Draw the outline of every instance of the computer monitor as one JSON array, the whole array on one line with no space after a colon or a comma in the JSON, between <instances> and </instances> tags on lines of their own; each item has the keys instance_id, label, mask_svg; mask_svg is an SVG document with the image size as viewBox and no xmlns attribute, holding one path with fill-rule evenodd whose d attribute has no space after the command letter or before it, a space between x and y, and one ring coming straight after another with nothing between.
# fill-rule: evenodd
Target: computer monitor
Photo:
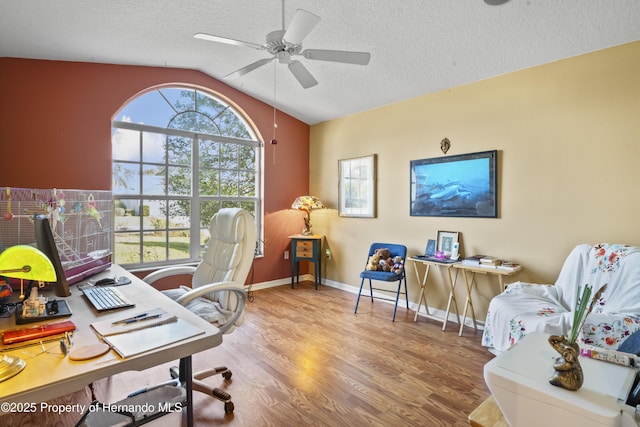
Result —
<instances>
[{"instance_id":1,"label":"computer monitor","mask_svg":"<svg viewBox=\"0 0 640 427\"><path fill-rule=\"evenodd\" d=\"M71 295L68 282L63 268L53 236L48 217L45 215L34 215L34 230L37 248L43 252L52 262L57 278L56 282L53 284L55 295L59 297L65 297Z\"/></svg>"}]
</instances>

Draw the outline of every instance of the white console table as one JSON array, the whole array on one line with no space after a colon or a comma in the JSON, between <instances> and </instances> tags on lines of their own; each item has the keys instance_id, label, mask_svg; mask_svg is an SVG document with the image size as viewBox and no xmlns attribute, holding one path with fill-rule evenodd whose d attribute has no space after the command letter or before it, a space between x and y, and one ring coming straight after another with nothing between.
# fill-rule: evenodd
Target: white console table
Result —
<instances>
[{"instance_id":1,"label":"white console table","mask_svg":"<svg viewBox=\"0 0 640 427\"><path fill-rule=\"evenodd\" d=\"M635 409L625 404L628 395L633 385L636 373L635 369L588 358L580 357L580 362L584 372L584 385L577 391L570 391L551 385L548 380L554 372L553 365L554 361L559 355L548 343L548 334L532 333L523 338L514 346L485 365L484 370L485 380L507 422L513 426L523 427L544 425L548 427L555 426L603 426L638 427L635 417Z\"/></svg>"}]
</instances>

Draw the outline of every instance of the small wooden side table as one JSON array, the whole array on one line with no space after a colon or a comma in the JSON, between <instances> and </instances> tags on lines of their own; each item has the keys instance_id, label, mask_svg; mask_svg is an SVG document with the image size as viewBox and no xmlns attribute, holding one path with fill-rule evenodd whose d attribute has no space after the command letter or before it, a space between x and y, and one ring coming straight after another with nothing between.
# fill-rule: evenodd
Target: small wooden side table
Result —
<instances>
[{"instance_id":1,"label":"small wooden side table","mask_svg":"<svg viewBox=\"0 0 640 427\"><path fill-rule=\"evenodd\" d=\"M318 286L321 282L321 275L322 261L321 250L323 235L311 235L307 236L299 234L290 236L291 242L291 287L294 288L294 275L295 277L295 282L299 282L299 262L303 260L314 264L314 275L315 289L317 290Z\"/></svg>"}]
</instances>

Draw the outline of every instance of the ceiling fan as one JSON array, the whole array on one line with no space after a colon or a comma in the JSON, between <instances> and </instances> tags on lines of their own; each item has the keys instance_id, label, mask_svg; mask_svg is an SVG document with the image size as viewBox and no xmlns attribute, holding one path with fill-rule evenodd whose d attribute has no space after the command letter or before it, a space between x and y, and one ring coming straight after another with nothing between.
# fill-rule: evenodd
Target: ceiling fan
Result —
<instances>
[{"instance_id":1,"label":"ceiling fan","mask_svg":"<svg viewBox=\"0 0 640 427\"><path fill-rule=\"evenodd\" d=\"M270 53L271 57L261 59L222 77L231 79L241 77L254 70L269 63L275 59L280 63L287 64L289 70L301 85L305 89L315 86L318 82L302 63L293 57L300 56L310 60L316 60L361 65L367 65L370 60L370 53L349 51L318 49L302 49L302 43L304 39L318 23L321 17L302 9L297 9L287 29L284 24L284 0L282 0L282 29L267 33L265 45L263 45L220 36L201 33L194 34L195 38L214 42L247 47Z\"/></svg>"}]
</instances>

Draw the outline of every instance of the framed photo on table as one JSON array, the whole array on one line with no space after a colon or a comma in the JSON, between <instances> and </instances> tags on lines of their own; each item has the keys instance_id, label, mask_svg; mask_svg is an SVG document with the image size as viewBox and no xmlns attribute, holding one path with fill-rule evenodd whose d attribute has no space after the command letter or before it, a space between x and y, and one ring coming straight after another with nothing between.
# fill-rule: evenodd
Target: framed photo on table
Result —
<instances>
[{"instance_id":1,"label":"framed photo on table","mask_svg":"<svg viewBox=\"0 0 640 427\"><path fill-rule=\"evenodd\" d=\"M458 244L458 240L459 232L443 231L437 231L437 251L443 252L445 257L450 257L454 251L454 245Z\"/></svg>"},{"instance_id":2,"label":"framed photo on table","mask_svg":"<svg viewBox=\"0 0 640 427\"><path fill-rule=\"evenodd\" d=\"M344 217L365 217L374 218L376 215L376 154L355 158L339 160L338 168L339 170L339 183L338 187L339 195L339 216Z\"/></svg>"}]
</instances>

